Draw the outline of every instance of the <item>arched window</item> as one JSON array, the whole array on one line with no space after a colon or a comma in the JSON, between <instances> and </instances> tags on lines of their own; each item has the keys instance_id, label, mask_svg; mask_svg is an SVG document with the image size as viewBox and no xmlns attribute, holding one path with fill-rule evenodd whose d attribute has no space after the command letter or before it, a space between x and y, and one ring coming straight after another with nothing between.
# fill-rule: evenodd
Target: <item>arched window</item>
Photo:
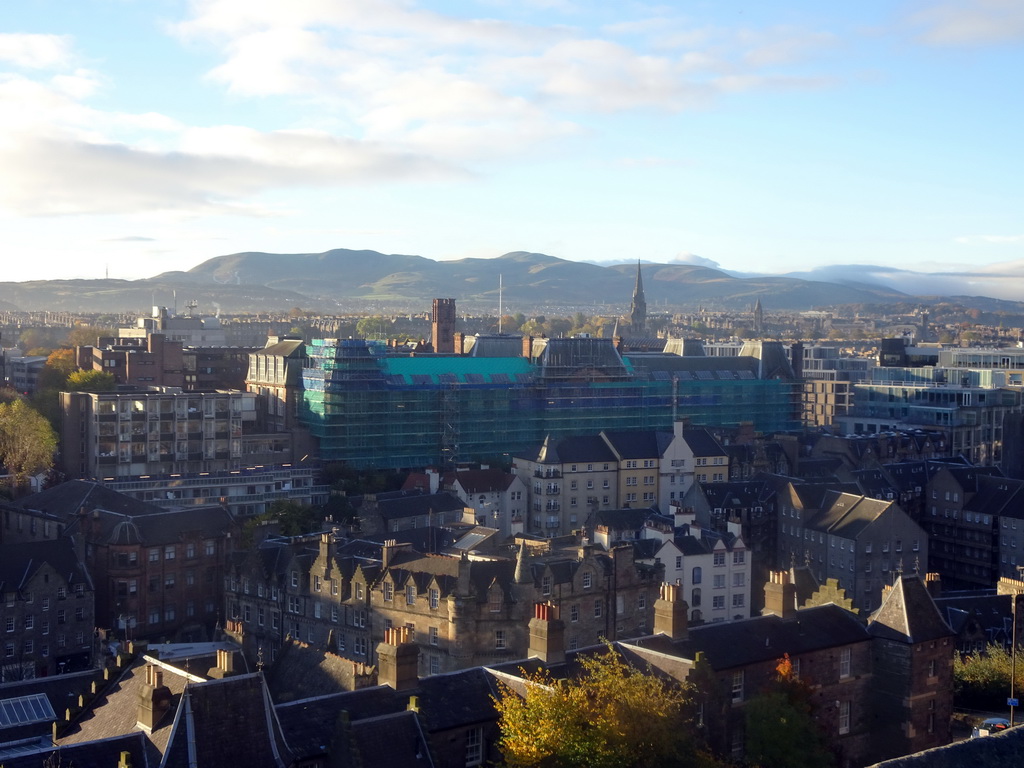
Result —
<instances>
[{"instance_id":1,"label":"arched window","mask_svg":"<svg viewBox=\"0 0 1024 768\"><path fill-rule=\"evenodd\" d=\"M702 574L702 570L700 566L692 568L692 584L695 585L701 584Z\"/></svg>"},{"instance_id":2,"label":"arched window","mask_svg":"<svg viewBox=\"0 0 1024 768\"><path fill-rule=\"evenodd\" d=\"M697 607L701 605L701 592L700 588L694 588L691 593L691 607Z\"/></svg>"}]
</instances>

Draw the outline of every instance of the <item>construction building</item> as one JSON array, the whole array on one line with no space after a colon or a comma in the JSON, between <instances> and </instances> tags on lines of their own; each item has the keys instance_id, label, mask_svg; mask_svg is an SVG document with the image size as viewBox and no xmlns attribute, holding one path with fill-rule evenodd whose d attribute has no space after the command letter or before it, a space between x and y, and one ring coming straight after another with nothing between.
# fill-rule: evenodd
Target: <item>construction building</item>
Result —
<instances>
[{"instance_id":1,"label":"construction building","mask_svg":"<svg viewBox=\"0 0 1024 768\"><path fill-rule=\"evenodd\" d=\"M300 418L320 444L320 457L325 461L344 461L360 467L402 468L471 461L504 460L536 448L545 438L609 431L669 429L674 421L687 416L692 423L734 426L750 420L761 433L795 429L800 425L800 384L791 373L756 356L776 351L768 341L743 356L728 358L651 353L632 355L620 352L611 339L583 337L542 339L523 338L520 356L487 357L479 340L470 356L390 356L385 344L361 339L317 339L308 345Z\"/></svg>"}]
</instances>

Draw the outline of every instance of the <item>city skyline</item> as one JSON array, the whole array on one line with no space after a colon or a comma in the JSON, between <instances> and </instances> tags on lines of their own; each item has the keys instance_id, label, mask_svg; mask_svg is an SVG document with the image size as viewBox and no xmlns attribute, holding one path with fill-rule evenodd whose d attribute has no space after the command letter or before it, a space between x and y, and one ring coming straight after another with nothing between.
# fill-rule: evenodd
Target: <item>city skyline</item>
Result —
<instances>
[{"instance_id":1,"label":"city skyline","mask_svg":"<svg viewBox=\"0 0 1024 768\"><path fill-rule=\"evenodd\" d=\"M0 8L0 152L5 170L0 199L9 255L3 279L146 277L237 251L317 252L339 247L452 259L530 250L578 261L693 262L741 273L781 273L860 263L905 268L879 276L893 288L921 293L921 272L950 273L930 284L935 291L1017 298L1024 273L1024 234L1015 148L1024 10L1010 1L869 3L835 9L801 1L775 7L688 2L685 7L550 0L465 2L274 3L221 1L44 0Z\"/></svg>"}]
</instances>

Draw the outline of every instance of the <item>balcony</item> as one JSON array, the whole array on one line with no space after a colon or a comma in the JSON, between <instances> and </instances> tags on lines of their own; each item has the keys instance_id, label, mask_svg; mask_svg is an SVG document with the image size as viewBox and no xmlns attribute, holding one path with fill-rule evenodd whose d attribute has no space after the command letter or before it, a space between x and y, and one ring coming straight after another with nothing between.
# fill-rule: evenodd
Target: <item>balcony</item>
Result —
<instances>
[{"instance_id":1,"label":"balcony","mask_svg":"<svg viewBox=\"0 0 1024 768\"><path fill-rule=\"evenodd\" d=\"M561 478L561 472L556 469L536 469L534 472L534 477L547 479L552 478L556 479Z\"/></svg>"}]
</instances>

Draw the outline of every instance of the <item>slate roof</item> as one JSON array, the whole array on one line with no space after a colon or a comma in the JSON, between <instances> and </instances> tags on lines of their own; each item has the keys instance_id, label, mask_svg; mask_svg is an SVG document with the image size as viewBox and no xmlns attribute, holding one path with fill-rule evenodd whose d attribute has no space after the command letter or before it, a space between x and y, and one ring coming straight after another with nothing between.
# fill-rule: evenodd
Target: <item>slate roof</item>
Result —
<instances>
[{"instance_id":1,"label":"slate roof","mask_svg":"<svg viewBox=\"0 0 1024 768\"><path fill-rule=\"evenodd\" d=\"M702 457L725 456L727 452L714 437L709 430L699 427L691 427L683 429L683 438L695 457Z\"/></svg>"},{"instance_id":2,"label":"slate roof","mask_svg":"<svg viewBox=\"0 0 1024 768\"><path fill-rule=\"evenodd\" d=\"M161 768L188 768L192 765L207 766L245 766L249 768L284 768L292 762L292 756L285 743L272 703L261 673L250 674L190 684L184 691L178 704Z\"/></svg>"},{"instance_id":3,"label":"slate roof","mask_svg":"<svg viewBox=\"0 0 1024 768\"><path fill-rule=\"evenodd\" d=\"M465 506L462 500L447 492L441 492L434 494L418 494L382 499L378 496L377 503L377 513L385 520L391 520L424 515L433 513L463 510Z\"/></svg>"},{"instance_id":4,"label":"slate roof","mask_svg":"<svg viewBox=\"0 0 1024 768\"><path fill-rule=\"evenodd\" d=\"M120 678L89 706L72 728L58 739L57 743L62 746L87 742L111 737L135 731L138 719L140 695L145 683L147 662L141 657L124 671ZM167 715L148 736L150 741L159 755L165 751L170 734L171 718ZM172 707L176 706L186 684L186 676L164 668L163 683L172 693ZM196 664L196 668L204 671L212 665L208 661Z\"/></svg>"},{"instance_id":5,"label":"slate roof","mask_svg":"<svg viewBox=\"0 0 1024 768\"><path fill-rule=\"evenodd\" d=\"M611 510L598 510L594 516L594 526L605 527L614 531L622 531L627 530L640 531L648 520L656 516L671 526L672 520L663 516L649 508L626 508Z\"/></svg>"},{"instance_id":6,"label":"slate roof","mask_svg":"<svg viewBox=\"0 0 1024 768\"><path fill-rule=\"evenodd\" d=\"M970 595L959 595L941 596L935 599L935 604L945 622L959 635L972 623L983 633L988 643L996 643L1001 645L1009 641L1012 629L1011 595Z\"/></svg>"},{"instance_id":7,"label":"slate roof","mask_svg":"<svg viewBox=\"0 0 1024 768\"><path fill-rule=\"evenodd\" d=\"M715 670L722 670L775 660L785 653L796 655L870 640L866 630L854 614L834 604L802 609L789 619L768 615L737 621L704 625L690 629L688 639L674 642L662 635L642 639L642 647L692 659L700 651Z\"/></svg>"},{"instance_id":8,"label":"slate roof","mask_svg":"<svg viewBox=\"0 0 1024 768\"><path fill-rule=\"evenodd\" d=\"M21 591L44 564L50 565L71 586L82 582L91 590L92 586L84 567L79 561L72 540L68 538L0 545L0 594L9 591Z\"/></svg>"},{"instance_id":9,"label":"slate roof","mask_svg":"<svg viewBox=\"0 0 1024 768\"><path fill-rule=\"evenodd\" d=\"M254 350L254 354L289 357L290 356L301 357L305 357L305 342L301 339L285 339L261 349Z\"/></svg>"},{"instance_id":10,"label":"slate roof","mask_svg":"<svg viewBox=\"0 0 1024 768\"><path fill-rule=\"evenodd\" d=\"M5 768L38 768L49 765L73 766L105 768L117 768L123 751L129 754L133 768L157 768L159 756L152 753L145 735L140 730L87 743L62 746L33 746L7 751L0 746L0 760Z\"/></svg>"},{"instance_id":11,"label":"slate roof","mask_svg":"<svg viewBox=\"0 0 1024 768\"><path fill-rule=\"evenodd\" d=\"M836 493L827 507L806 523L806 527L825 532L848 539L855 539L872 523L895 503L846 493Z\"/></svg>"},{"instance_id":12,"label":"slate roof","mask_svg":"<svg viewBox=\"0 0 1024 768\"><path fill-rule=\"evenodd\" d=\"M346 741L358 750L380 748L380 733L373 721L406 729L411 726L403 720L412 696L417 698L418 720L427 734L493 722L496 716L490 696L499 694L493 674L485 668L475 668L421 678L416 688L398 692L384 685L333 695L315 697L278 705L276 709L286 740L299 760L325 754L337 742L339 717L342 712L347 713L351 735ZM410 730L405 730L394 741L405 748L396 752L391 746L387 751L388 763L377 763L374 752L354 754L355 764L403 767L424 764L416 756L419 745L409 738Z\"/></svg>"},{"instance_id":13,"label":"slate roof","mask_svg":"<svg viewBox=\"0 0 1024 768\"><path fill-rule=\"evenodd\" d=\"M98 514L99 528L97 540L112 543L122 543L129 540L145 545L178 541L187 532L206 538L214 538L224 535L234 523L234 518L228 510L219 506L205 507L188 507L170 510L160 508L155 512L135 517L100 509Z\"/></svg>"},{"instance_id":14,"label":"slate roof","mask_svg":"<svg viewBox=\"0 0 1024 768\"><path fill-rule=\"evenodd\" d=\"M869 620L868 632L874 636L912 644L948 637L954 634L939 612L920 577L916 575L903 575L883 598L882 604Z\"/></svg>"},{"instance_id":15,"label":"slate roof","mask_svg":"<svg viewBox=\"0 0 1024 768\"><path fill-rule=\"evenodd\" d=\"M445 474L444 479L445 487L451 487L457 483L464 489L467 494L473 494L505 491L516 477L498 468L484 469L466 470Z\"/></svg>"},{"instance_id":16,"label":"slate roof","mask_svg":"<svg viewBox=\"0 0 1024 768\"><path fill-rule=\"evenodd\" d=\"M322 695L329 695L351 690L354 662L332 653L287 637L283 646L265 676L273 701L280 703Z\"/></svg>"},{"instance_id":17,"label":"slate roof","mask_svg":"<svg viewBox=\"0 0 1024 768\"><path fill-rule=\"evenodd\" d=\"M432 768L435 764L419 717L414 711L404 711L377 717L361 719L351 723L346 733L342 734L341 743L336 743L333 751L344 745L344 753L362 755L364 765L371 765L375 768L406 768L411 765Z\"/></svg>"},{"instance_id":18,"label":"slate roof","mask_svg":"<svg viewBox=\"0 0 1024 768\"><path fill-rule=\"evenodd\" d=\"M584 435L580 436L570 436L557 439L550 436L546 437L542 446L533 453L528 452L527 457L536 462L551 464L578 463L612 463L617 461L613 452L599 435Z\"/></svg>"},{"instance_id":19,"label":"slate roof","mask_svg":"<svg viewBox=\"0 0 1024 768\"><path fill-rule=\"evenodd\" d=\"M53 513L67 520L74 518L83 505L88 509L100 509L133 517L162 512L162 508L108 488L96 482L81 480L71 480L23 498L11 503L19 507Z\"/></svg>"},{"instance_id":20,"label":"slate roof","mask_svg":"<svg viewBox=\"0 0 1024 768\"><path fill-rule=\"evenodd\" d=\"M1024 518L1024 480L1013 479L999 476L982 475L977 477L977 491L964 506L965 510L975 511L994 516L1000 516L1020 519Z\"/></svg>"},{"instance_id":21,"label":"slate roof","mask_svg":"<svg viewBox=\"0 0 1024 768\"><path fill-rule=\"evenodd\" d=\"M710 506L714 508L745 508L764 505L771 496L773 492L766 482L749 481L734 481L723 483L709 483L701 485L701 489Z\"/></svg>"},{"instance_id":22,"label":"slate roof","mask_svg":"<svg viewBox=\"0 0 1024 768\"><path fill-rule=\"evenodd\" d=\"M648 458L654 458L660 455L657 434L651 430L632 430L628 431L605 431L601 433L609 444L620 460Z\"/></svg>"}]
</instances>

